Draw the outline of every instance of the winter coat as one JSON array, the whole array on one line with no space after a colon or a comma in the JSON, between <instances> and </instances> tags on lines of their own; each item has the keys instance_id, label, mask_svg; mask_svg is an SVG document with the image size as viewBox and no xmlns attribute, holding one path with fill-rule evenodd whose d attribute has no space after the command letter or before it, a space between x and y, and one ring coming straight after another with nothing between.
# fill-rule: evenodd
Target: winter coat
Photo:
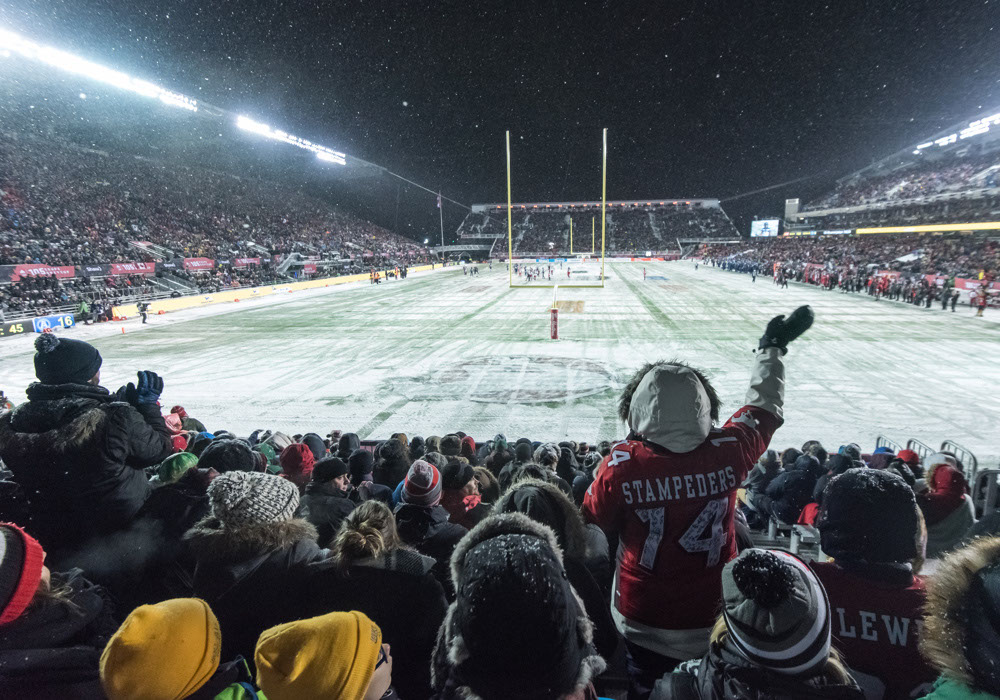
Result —
<instances>
[{"instance_id":1,"label":"winter coat","mask_svg":"<svg viewBox=\"0 0 1000 700\"><path fill-rule=\"evenodd\" d=\"M29 400L12 411L0 414L0 456L24 490L31 507L30 530L50 554L50 561L59 562L55 552L74 548L92 536L108 534L127 526L153 491L142 469L158 463L172 453L170 434L155 403L136 407L114 400L104 387L77 384L49 385L34 383L27 390Z\"/></svg>"},{"instance_id":2,"label":"winter coat","mask_svg":"<svg viewBox=\"0 0 1000 700\"><path fill-rule=\"evenodd\" d=\"M196 562L193 581L193 594L207 601L218 618L222 632L222 658L242 657L253 660L258 637L264 630L281 623L300 618L301 593L309 564L326 558L328 551L317 546L317 530L305 520L297 519L282 522L242 526L238 529L226 529L217 519L209 517L199 522L184 535Z\"/></svg>"},{"instance_id":3,"label":"winter coat","mask_svg":"<svg viewBox=\"0 0 1000 700\"><path fill-rule=\"evenodd\" d=\"M369 481L364 481L359 484L351 491L349 496L355 504L359 504L371 500L379 501L387 505L390 509L394 507L393 491L386 486Z\"/></svg>"},{"instance_id":4,"label":"winter coat","mask_svg":"<svg viewBox=\"0 0 1000 700\"><path fill-rule=\"evenodd\" d=\"M922 510L928 527L935 525L945 519L963 504L963 499L968 490L966 479L960 471L949 465L942 464L934 467L928 472L926 482L929 490L918 495L918 503Z\"/></svg>"},{"instance_id":5,"label":"winter coat","mask_svg":"<svg viewBox=\"0 0 1000 700\"><path fill-rule=\"evenodd\" d=\"M340 436L338 444L337 456L346 463L353 452L361 447L360 439L355 433L346 433Z\"/></svg>"},{"instance_id":6,"label":"winter coat","mask_svg":"<svg viewBox=\"0 0 1000 700\"><path fill-rule=\"evenodd\" d=\"M553 484L536 480L524 480L504 494L495 506L495 513L520 512L553 529L563 553L563 563L569 581L584 603L587 614L594 624L593 642L599 653L606 658L612 658L618 646L618 636L610 611L609 603L610 565L607 538L596 525L587 526L573 503Z\"/></svg>"},{"instance_id":7,"label":"winter coat","mask_svg":"<svg viewBox=\"0 0 1000 700\"><path fill-rule=\"evenodd\" d=\"M1000 695L980 692L974 690L956 681L943 677L941 677L936 683L932 692L922 697L925 700L1000 700Z\"/></svg>"},{"instance_id":8,"label":"winter coat","mask_svg":"<svg viewBox=\"0 0 1000 700\"><path fill-rule=\"evenodd\" d=\"M489 505L482 503L480 495L464 495L461 490L453 489L443 489L442 494L441 505L448 511L451 522L461 525L467 529L471 529L489 515L491 510Z\"/></svg>"},{"instance_id":9,"label":"winter coat","mask_svg":"<svg viewBox=\"0 0 1000 700\"><path fill-rule=\"evenodd\" d=\"M485 467L495 476L499 477L500 472L509 464L513 462L514 458L513 452L509 449L500 449L492 451L485 459Z\"/></svg>"},{"instance_id":10,"label":"winter coat","mask_svg":"<svg viewBox=\"0 0 1000 700\"><path fill-rule=\"evenodd\" d=\"M79 569L65 573L52 574L52 586L67 585L71 592L69 601L55 600L41 606L30 608L15 620L0 627L0 697L22 700L48 700L54 698L71 698L75 700L104 699L99 676L99 661L105 645L117 628L103 591L83 577Z\"/></svg>"},{"instance_id":11,"label":"winter coat","mask_svg":"<svg viewBox=\"0 0 1000 700\"><path fill-rule=\"evenodd\" d=\"M567 447L560 447L560 455L555 470L557 475L567 483L572 484L577 477L584 473L580 469L573 451Z\"/></svg>"},{"instance_id":12,"label":"winter coat","mask_svg":"<svg viewBox=\"0 0 1000 700\"><path fill-rule=\"evenodd\" d=\"M336 534L345 518L354 510L356 504L349 496L348 492L343 491L331 482L324 483L313 481L306 485L305 493L301 498L298 516L308 521L316 528L319 538L317 542L323 546L327 546Z\"/></svg>"},{"instance_id":13,"label":"winter coat","mask_svg":"<svg viewBox=\"0 0 1000 700\"><path fill-rule=\"evenodd\" d=\"M782 473L781 466L777 464L774 469L769 470L759 463L750 471L742 485L747 491L757 493L764 493L771 482Z\"/></svg>"},{"instance_id":14,"label":"winter coat","mask_svg":"<svg viewBox=\"0 0 1000 700\"><path fill-rule=\"evenodd\" d=\"M382 444L378 451L378 457L375 463L373 472L375 483L394 489L398 484L404 480L411 463L405 446L397 440L393 439Z\"/></svg>"},{"instance_id":15,"label":"winter coat","mask_svg":"<svg viewBox=\"0 0 1000 700\"><path fill-rule=\"evenodd\" d=\"M965 537L970 528L975 524L974 510L971 498L964 495L959 506L943 519L933 524L927 523L927 539L926 554L927 558L937 558L949 552L959 545Z\"/></svg>"},{"instance_id":16,"label":"winter coat","mask_svg":"<svg viewBox=\"0 0 1000 700\"><path fill-rule=\"evenodd\" d=\"M649 700L799 700L822 699L864 700L864 695L856 683L840 684L820 675L805 678L778 673L752 664L723 644L713 643L704 659L686 662L656 682Z\"/></svg>"},{"instance_id":17,"label":"winter coat","mask_svg":"<svg viewBox=\"0 0 1000 700\"><path fill-rule=\"evenodd\" d=\"M381 629L383 642L391 645L394 665L393 685L402 698L427 698L430 693L430 662L437 631L444 618L446 607L444 589L433 573L434 559L408 549L397 549L377 558L357 562L345 569L335 560L327 560L310 566L310 574L303 603L304 616L319 615L334 611L361 611L370 617Z\"/></svg>"},{"instance_id":18,"label":"winter coat","mask_svg":"<svg viewBox=\"0 0 1000 700\"><path fill-rule=\"evenodd\" d=\"M405 503L401 503L394 511L399 535L404 542L421 553L434 559L436 563L432 570L450 598L452 594L450 579L450 558L455 547L468 531L467 528L449 521L449 512L440 506L427 507Z\"/></svg>"},{"instance_id":19,"label":"winter coat","mask_svg":"<svg viewBox=\"0 0 1000 700\"><path fill-rule=\"evenodd\" d=\"M796 522L806 504L810 502L816 482L821 474L812 469L805 469L796 468L787 470L780 474L770 483L765 492L770 514L784 523L792 524Z\"/></svg>"}]
</instances>

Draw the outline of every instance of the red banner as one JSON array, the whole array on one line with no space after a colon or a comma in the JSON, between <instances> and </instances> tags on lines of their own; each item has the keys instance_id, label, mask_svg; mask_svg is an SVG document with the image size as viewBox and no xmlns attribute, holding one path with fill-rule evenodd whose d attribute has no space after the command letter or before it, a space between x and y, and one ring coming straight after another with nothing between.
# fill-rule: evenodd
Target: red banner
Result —
<instances>
[{"instance_id":1,"label":"red banner","mask_svg":"<svg viewBox=\"0 0 1000 700\"><path fill-rule=\"evenodd\" d=\"M32 277L53 276L59 278L71 278L75 276L75 266L53 266L41 264L23 264L14 266L10 276L11 281L18 281L24 277Z\"/></svg>"},{"instance_id":2,"label":"red banner","mask_svg":"<svg viewBox=\"0 0 1000 700\"><path fill-rule=\"evenodd\" d=\"M207 258L201 257L199 258L184 258L183 263L184 269L203 270L209 270L214 268L214 260Z\"/></svg>"},{"instance_id":3,"label":"red banner","mask_svg":"<svg viewBox=\"0 0 1000 700\"><path fill-rule=\"evenodd\" d=\"M316 263L312 262L304 262L302 269L304 273L311 274L315 273L317 271L317 267Z\"/></svg>"},{"instance_id":4,"label":"red banner","mask_svg":"<svg viewBox=\"0 0 1000 700\"><path fill-rule=\"evenodd\" d=\"M110 275L139 274L155 274L155 262L131 262L129 263L112 263L110 267Z\"/></svg>"},{"instance_id":5,"label":"red banner","mask_svg":"<svg viewBox=\"0 0 1000 700\"><path fill-rule=\"evenodd\" d=\"M257 257L252 258L237 258L233 259L233 267L245 267L249 265L261 265L261 258Z\"/></svg>"}]
</instances>

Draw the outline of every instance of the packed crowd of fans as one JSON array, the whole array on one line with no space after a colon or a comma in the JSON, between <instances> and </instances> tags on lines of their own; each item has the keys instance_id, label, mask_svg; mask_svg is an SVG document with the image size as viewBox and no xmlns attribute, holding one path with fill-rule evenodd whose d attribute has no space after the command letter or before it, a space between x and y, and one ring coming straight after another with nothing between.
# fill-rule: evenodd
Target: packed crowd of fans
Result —
<instances>
[{"instance_id":1,"label":"packed crowd of fans","mask_svg":"<svg viewBox=\"0 0 1000 700\"><path fill-rule=\"evenodd\" d=\"M983 272L993 276L1000 268L1000 243L985 236L936 236L912 234L871 235L785 236L778 238L757 238L738 244L709 246L703 249L703 257L720 260L737 254L742 259L756 262L763 273L770 274L775 263L799 269L806 264L820 264L832 270L847 269L874 269L898 271L908 275L936 274L941 276L976 278Z\"/></svg>"},{"instance_id":2,"label":"packed crowd of fans","mask_svg":"<svg viewBox=\"0 0 1000 700\"><path fill-rule=\"evenodd\" d=\"M69 307L79 308L81 303L111 305L148 297L154 292L154 286L148 277L138 274L98 278L75 278L61 279L54 277L28 277L8 285L0 285L0 312L8 319L47 314L65 310Z\"/></svg>"},{"instance_id":3,"label":"packed crowd of fans","mask_svg":"<svg viewBox=\"0 0 1000 700\"><path fill-rule=\"evenodd\" d=\"M960 461L952 454L866 453L850 442L832 454L816 441L779 453L767 447L784 419L785 352L813 323L806 306L768 322L754 358L746 404L719 427L719 398L703 372L679 362L658 362L641 367L622 392L618 413L630 432L620 443L509 441L502 434L481 443L460 432L424 438L399 434L367 448L350 432L290 434L262 429L243 437L201 422L178 404L165 415L158 402L166 383L150 371L113 393L100 386L101 356L92 345L50 333L38 337L28 400L0 416L0 571L0 695L22 698L254 698L337 698L348 700L394 698L595 700L618 672L628 679L630 698L1000 698L1000 524L996 512L976 513ZM754 547L751 530L773 520L814 523L829 561L806 561L784 551ZM920 575L927 557L940 557L934 574Z\"/></svg>"},{"instance_id":4,"label":"packed crowd of fans","mask_svg":"<svg viewBox=\"0 0 1000 700\"><path fill-rule=\"evenodd\" d=\"M150 254L133 244L145 242L161 246L179 257L258 257L264 249L277 256L296 251L326 256L391 258L410 261L423 260L427 252L418 244L339 210L329 204L278 184L200 169L179 167L132 156L86 149L58 140L39 140L24 136L0 134L0 264L41 263L53 265L75 265L151 260Z\"/></svg>"},{"instance_id":5,"label":"packed crowd of fans","mask_svg":"<svg viewBox=\"0 0 1000 700\"><path fill-rule=\"evenodd\" d=\"M995 221L1000 217L1000 196L984 196L982 197L953 199L925 204L912 204L892 206L878 206L853 212L835 213L822 216L804 216L800 221L805 226L820 230L888 226L905 226L925 224L960 223Z\"/></svg>"},{"instance_id":6,"label":"packed crowd of fans","mask_svg":"<svg viewBox=\"0 0 1000 700\"><path fill-rule=\"evenodd\" d=\"M605 228L606 232L605 247L608 254L631 255L679 250L678 239L685 241L713 239L733 240L739 237L733 225L721 208L679 205L648 207L615 207L607 210ZM511 213L515 253L527 255L536 254L568 254L570 250L569 225L572 216L574 228L573 253L595 251L599 256L601 243L600 208L569 212L565 209L549 210L542 209L516 210ZM467 232L467 238L481 237L490 232L499 236L492 251L493 258L507 256L506 211L471 212L460 226L459 233ZM595 230L592 236L591 217L595 218Z\"/></svg>"},{"instance_id":7,"label":"packed crowd of fans","mask_svg":"<svg viewBox=\"0 0 1000 700\"><path fill-rule=\"evenodd\" d=\"M803 210L812 210L858 206L880 202L903 200L950 191L958 192L972 189L995 188L1000 182L1000 150L974 155L947 154L938 159L921 161L889 173L847 180L840 182L833 192L806 205Z\"/></svg>"}]
</instances>

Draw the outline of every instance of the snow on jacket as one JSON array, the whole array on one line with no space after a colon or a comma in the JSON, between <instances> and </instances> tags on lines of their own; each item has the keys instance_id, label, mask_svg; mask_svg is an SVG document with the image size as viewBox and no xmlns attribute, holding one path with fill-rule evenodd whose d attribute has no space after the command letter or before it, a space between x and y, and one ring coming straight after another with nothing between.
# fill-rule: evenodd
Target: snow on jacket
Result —
<instances>
[{"instance_id":1,"label":"snow on jacket","mask_svg":"<svg viewBox=\"0 0 1000 700\"><path fill-rule=\"evenodd\" d=\"M76 700L99 700L105 698L99 678L99 661L105 645L117 628L103 590L83 577L79 569L67 573L52 573L52 585L67 585L71 592L69 601L55 600L42 606L30 608L17 619L0 627L0 697L22 700L48 700L54 698L72 698Z\"/></svg>"},{"instance_id":2,"label":"snow on jacket","mask_svg":"<svg viewBox=\"0 0 1000 700\"><path fill-rule=\"evenodd\" d=\"M468 529L449 520L449 513L441 506L426 507L402 502L395 510L397 529L402 540L419 552L434 559L436 563L433 569L435 576L444 588L449 598L453 597L450 579L450 557L455 547L468 531Z\"/></svg>"},{"instance_id":3,"label":"snow on jacket","mask_svg":"<svg viewBox=\"0 0 1000 700\"><path fill-rule=\"evenodd\" d=\"M30 503L31 515L30 529L50 554L75 547L93 535L107 535L126 526L142 507L152 490L143 469L159 463L173 452L170 434L155 403L138 407L115 401L104 387L77 384L49 385L34 383L26 390L29 400L12 411L0 414L0 457L23 488Z\"/></svg>"}]
</instances>

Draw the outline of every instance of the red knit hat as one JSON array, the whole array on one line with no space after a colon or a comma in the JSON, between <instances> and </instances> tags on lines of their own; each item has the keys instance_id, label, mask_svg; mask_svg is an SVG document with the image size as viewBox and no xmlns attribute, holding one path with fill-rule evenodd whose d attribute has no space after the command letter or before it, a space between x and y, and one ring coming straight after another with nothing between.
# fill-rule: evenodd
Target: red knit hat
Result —
<instances>
[{"instance_id":1,"label":"red knit hat","mask_svg":"<svg viewBox=\"0 0 1000 700\"><path fill-rule=\"evenodd\" d=\"M908 465L920 465L920 458L918 454L912 450L904 449L899 452L896 456Z\"/></svg>"},{"instance_id":2,"label":"red knit hat","mask_svg":"<svg viewBox=\"0 0 1000 700\"><path fill-rule=\"evenodd\" d=\"M33 538L16 525L8 523L0 523L0 626L18 618L30 604L40 584L45 553L39 542Z\"/></svg>"},{"instance_id":3,"label":"red knit hat","mask_svg":"<svg viewBox=\"0 0 1000 700\"><path fill-rule=\"evenodd\" d=\"M170 413L179 415L182 419L187 417L187 413L183 407L179 405L174 405L171 409Z\"/></svg>"},{"instance_id":4,"label":"red knit hat","mask_svg":"<svg viewBox=\"0 0 1000 700\"><path fill-rule=\"evenodd\" d=\"M315 458L313 453L307 445L300 443L293 443L282 450L279 459L279 463L284 473L290 476L298 475L307 476L311 474L314 466Z\"/></svg>"}]
</instances>

